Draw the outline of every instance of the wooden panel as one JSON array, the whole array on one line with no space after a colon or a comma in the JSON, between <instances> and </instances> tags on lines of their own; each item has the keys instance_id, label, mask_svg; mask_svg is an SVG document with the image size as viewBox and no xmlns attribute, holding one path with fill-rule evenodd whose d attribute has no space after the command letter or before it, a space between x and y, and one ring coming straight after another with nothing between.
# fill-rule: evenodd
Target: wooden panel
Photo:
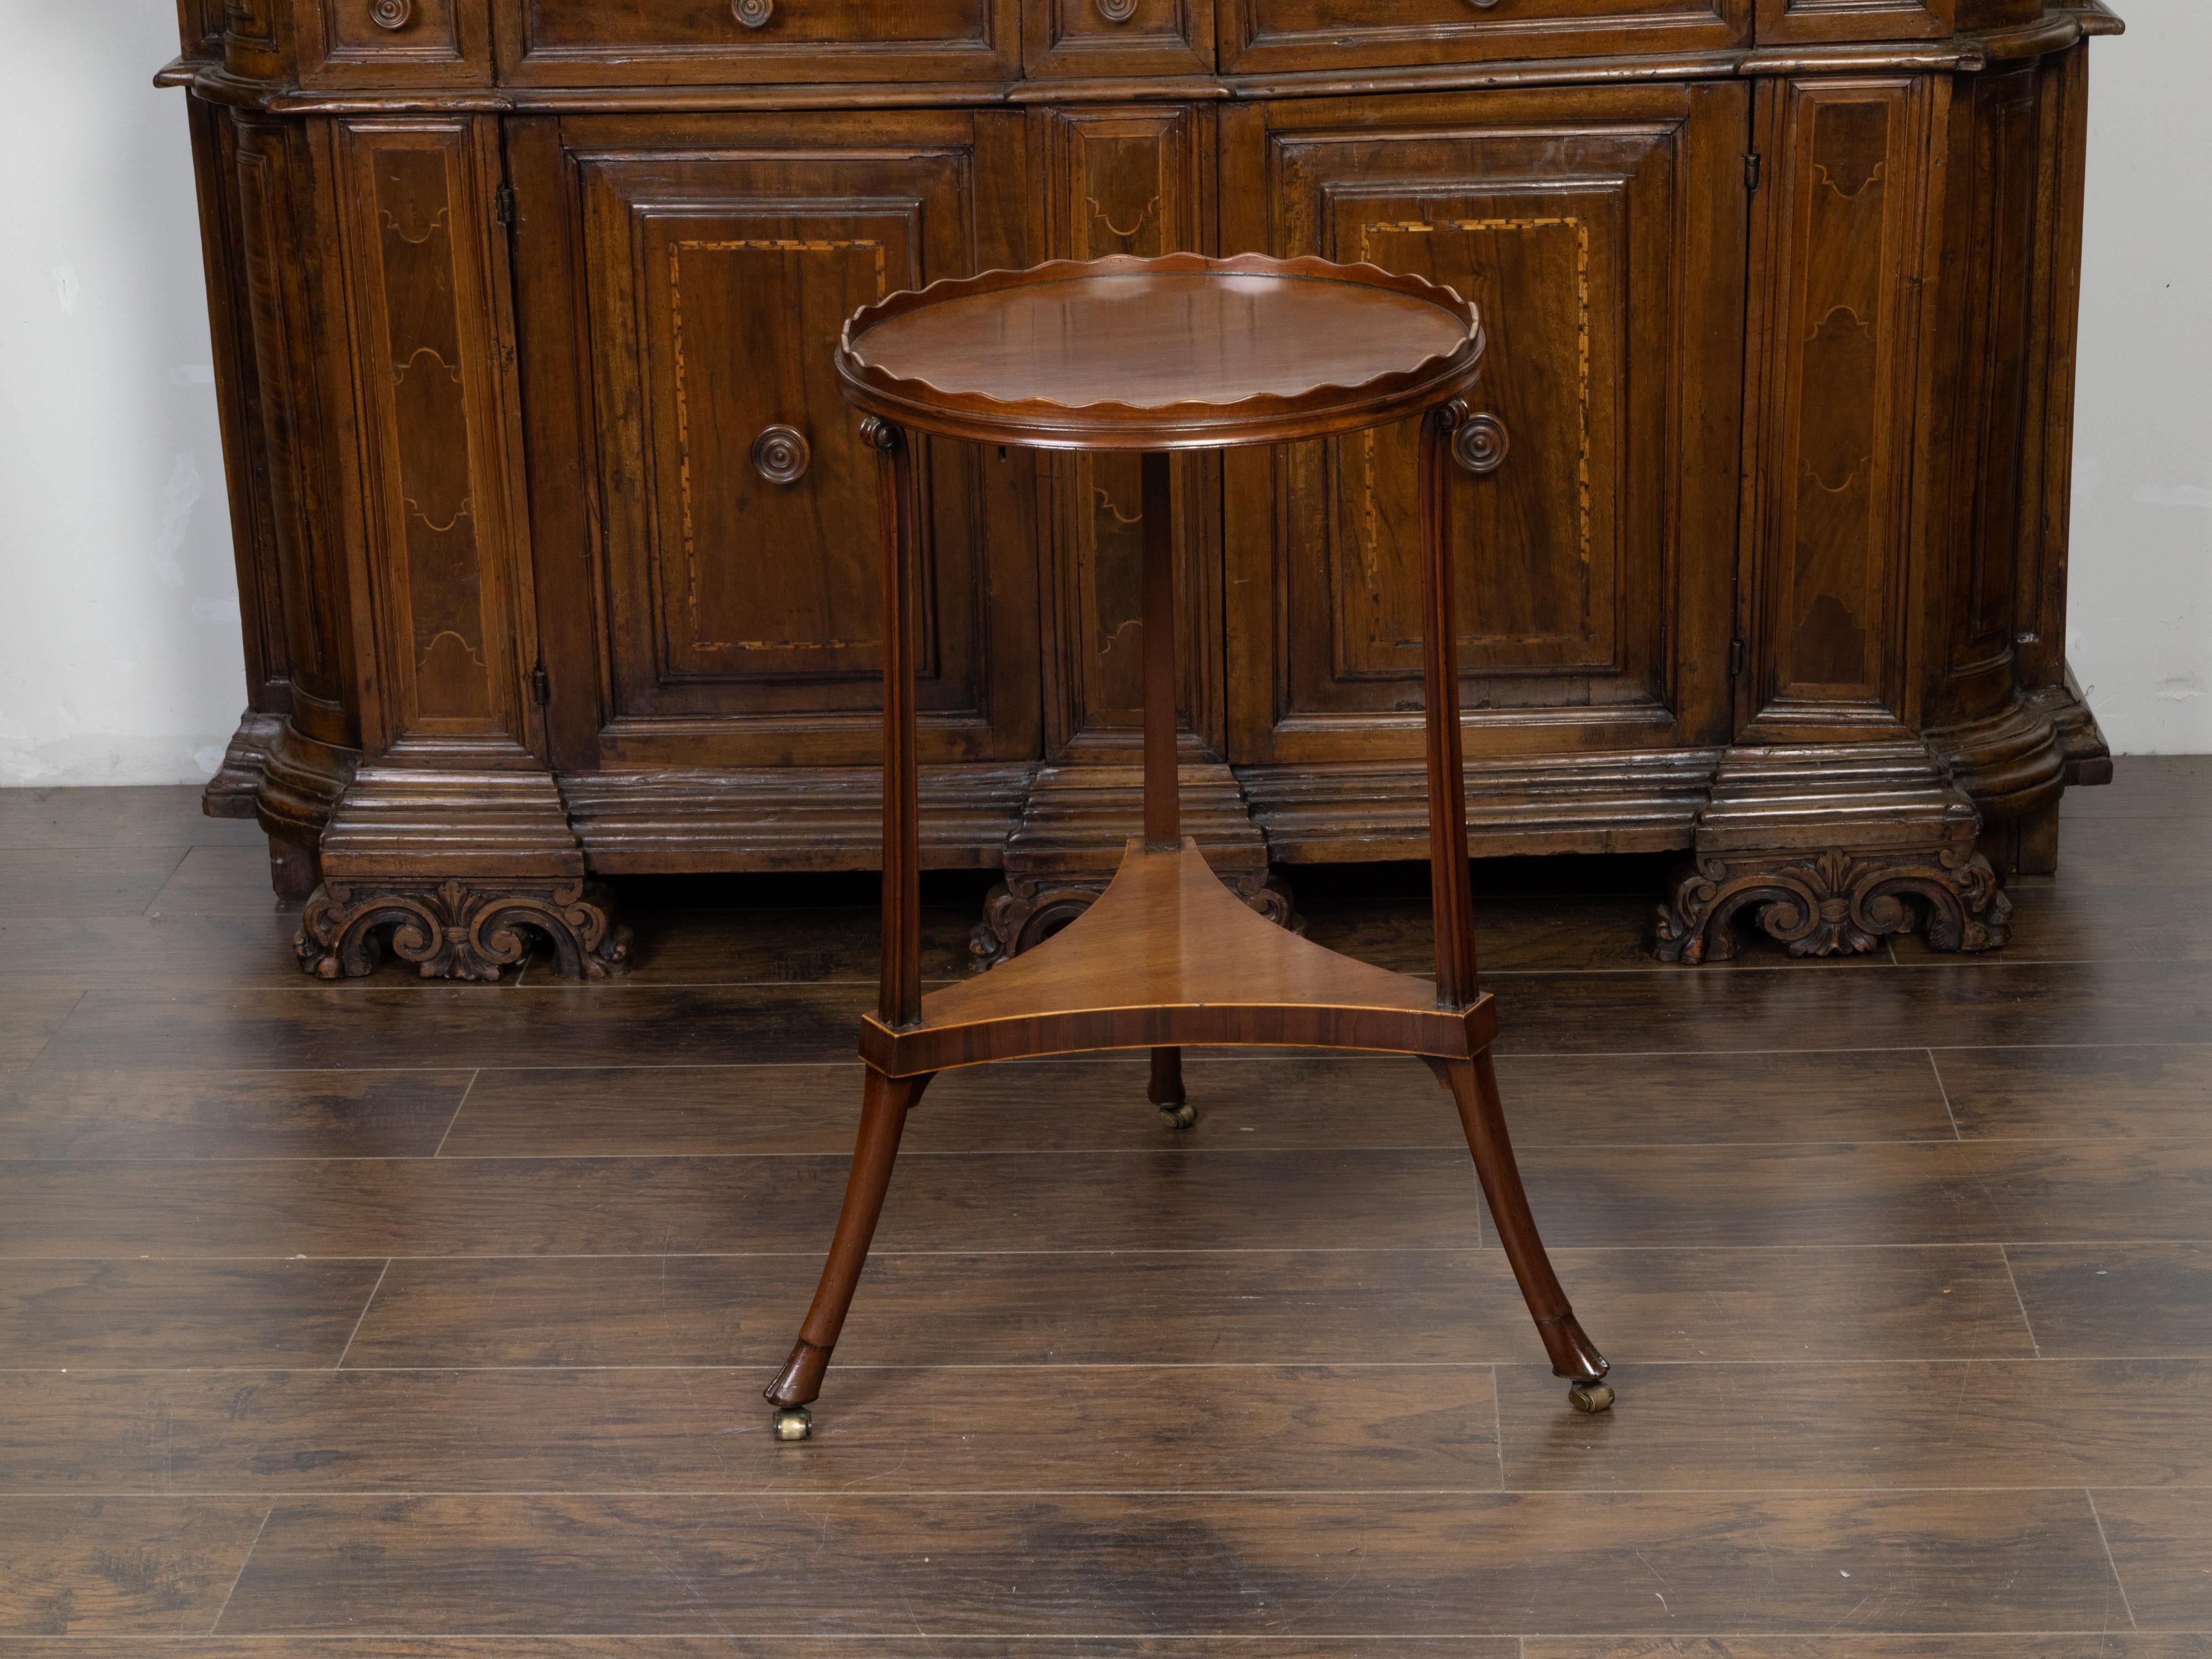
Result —
<instances>
[{"instance_id":1,"label":"wooden panel","mask_svg":"<svg viewBox=\"0 0 2212 1659\"><path fill-rule=\"evenodd\" d=\"M769 1143L786 1152L843 1152L852 1144L860 1091L860 1066L822 1066L664 1069L651 1091L611 1115L605 1103L627 1075L616 1070L483 1072L442 1146L452 1156L726 1155ZM1675 1057L1639 1082L1635 1136L1639 1143L1952 1139L1941 1089L1925 1054L1828 1056L1818 1091L1803 1091L1790 1076L1747 1072L1734 1056ZM1344 1145L1346 1102L1358 1101L1360 1133L1376 1144L1458 1148L1463 1139L1454 1113L1425 1068L1407 1060L1259 1054L1185 1060L1185 1079L1206 1109L1181 1139L1193 1149L1325 1148ZM1158 1144L1158 1127L1128 1108L1144 1095L1145 1061L1087 1059L947 1073L931 1085L928 1109L910 1121L903 1146L918 1152L1140 1148ZM1607 1109L1617 1095L1617 1061L1560 1055L1501 1060L1497 1069L1516 1147L1615 1142L1622 1132ZM93 1147L119 1146L123 1127L111 1106L82 1133ZM43 1125L20 1136L0 1135L0 1150L41 1145L60 1132ZM1008 1104L1024 1098L1051 1098L1051 1114L1010 1113ZM148 1113L149 1136L162 1137L166 1116ZM317 1099L292 1076L289 1097ZM687 925L705 933L712 922L695 915Z\"/></svg>"},{"instance_id":2,"label":"wooden panel","mask_svg":"<svg viewBox=\"0 0 2212 1659\"><path fill-rule=\"evenodd\" d=\"M2191 1243L2113 1244L2014 1245L2006 1252L2040 1352L2047 1356L2212 1357L2212 1244Z\"/></svg>"},{"instance_id":3,"label":"wooden panel","mask_svg":"<svg viewBox=\"0 0 2212 1659\"><path fill-rule=\"evenodd\" d=\"M223 1615L225 1632L650 1633L726 1626L763 1635L904 1631L913 1638L1035 1632L1040 1626L1128 1638L1151 1629L1251 1638L1268 1650L1287 1623L1303 1634L1421 1637L1510 1632L1529 1624L1548 1632L1637 1632L1668 1617L1696 1629L1822 1632L1849 1619L1855 1629L2094 1630L2114 1612L2112 1572L2087 1498L2076 1491L2015 1494L1996 1507L1984 1492L1863 1495L1502 1494L1118 1497L1114 1494L806 1498L761 1506L696 1497L298 1498L276 1507Z\"/></svg>"},{"instance_id":4,"label":"wooden panel","mask_svg":"<svg viewBox=\"0 0 2212 1659\"><path fill-rule=\"evenodd\" d=\"M757 1431L759 1381L750 1370L569 1370L380 1372L283 1371L255 1376L0 1375L0 1404L10 1431L0 1446L0 1492L20 1497L97 1489L246 1494L270 1498L327 1492L649 1491L781 1496L868 1490L1038 1491L1073 1486L1126 1491L1496 1490L1499 1477L1491 1371L1486 1367L1175 1368L1133 1389L1126 1368L1052 1366L993 1376L994 1432L976 1436L968 1413L947 1410L944 1373L908 1369L842 1393L856 1408L823 1435L821 1455L791 1456L769 1435Z\"/></svg>"},{"instance_id":5,"label":"wooden panel","mask_svg":"<svg viewBox=\"0 0 2212 1659\"><path fill-rule=\"evenodd\" d=\"M657 1250L763 1253L826 1237L846 1182L848 1158L767 1156L722 1160L398 1159L0 1164L0 1255L41 1259L148 1254L204 1260L245 1255L387 1255L407 1250L460 1255L638 1254ZM1481 1238L1479 1194L1465 1155L1440 1152L1359 1153L1355 1162L1316 1152L1224 1155L1194 1189L1193 1168L1179 1153L1027 1154L984 1161L921 1159L903 1170L877 1242L884 1250L948 1249L969 1237L979 1205L994 1212L1002 1238L1047 1239L1068 1249L1422 1247ZM1933 1234L1958 1229L1930 1213L1924 1188L1907 1224Z\"/></svg>"},{"instance_id":6,"label":"wooden panel","mask_svg":"<svg viewBox=\"0 0 2212 1659\"><path fill-rule=\"evenodd\" d=\"M39 1259L145 1254L206 1259L240 1255L586 1254L681 1250L769 1253L827 1231L847 1177L843 1157L760 1155L722 1159L304 1159L277 1170L252 1160L0 1164L0 1255ZM2185 1202L2212 1175L2212 1145L2014 1150L1959 1146L1648 1149L1625 1166L1615 1149L1538 1148L1522 1161L1533 1203L1553 1248L1923 1244L2203 1238L2212 1227ZM991 1160L922 1158L902 1169L876 1242L882 1251L949 1250L972 1240L977 1209L988 1208L999 1234L1071 1250L1333 1248L1416 1249L1476 1243L1483 1226L1464 1153L1442 1149L1311 1152L1012 1153Z\"/></svg>"},{"instance_id":7,"label":"wooden panel","mask_svg":"<svg viewBox=\"0 0 2212 1659\"><path fill-rule=\"evenodd\" d=\"M293 21L290 0L219 0L223 18L223 60L230 72L242 76L280 78L289 76L293 44Z\"/></svg>"},{"instance_id":8,"label":"wooden panel","mask_svg":"<svg viewBox=\"0 0 2212 1659\"><path fill-rule=\"evenodd\" d=\"M2157 1629L2178 1629L2203 1623L2205 1618L2206 1566L2204 1540L2212 1526L2212 1491L2108 1490L2092 1493L2116 1571L2134 1621Z\"/></svg>"},{"instance_id":9,"label":"wooden panel","mask_svg":"<svg viewBox=\"0 0 2212 1659\"><path fill-rule=\"evenodd\" d=\"M514 1000L465 989L425 995L397 982L325 1000L268 990L186 986L161 1000L149 1023L143 992L57 990L62 1012L82 1001L53 1042L52 1061L120 1069L187 1066L278 1069L389 1065L396 1051L416 1066L672 1066L849 1060L866 994L860 987L640 987L612 996L543 986ZM1502 1054L1736 1052L1811 1053L1832 1048L1840 1030L1867 1048L2198 1042L2212 1023L2212 965L2174 963L2103 963L2088 975L2062 963L2017 964L1988 974L1950 963L1903 971L1680 974L1569 973L1498 980ZM9 1000L41 995L32 987L9 988ZM0 1022L14 1011L0 999Z\"/></svg>"},{"instance_id":10,"label":"wooden panel","mask_svg":"<svg viewBox=\"0 0 2212 1659\"><path fill-rule=\"evenodd\" d=\"M46 983L9 986L0 1000L0 1067L27 1066L40 1057L51 1040L87 994L79 987Z\"/></svg>"},{"instance_id":11,"label":"wooden panel","mask_svg":"<svg viewBox=\"0 0 2212 1659\"><path fill-rule=\"evenodd\" d=\"M1144 524L1138 456L1072 455L1045 458L1039 465L1050 489L1052 547L1047 561L1055 696L1048 711L1048 739L1054 754L1112 731L1132 740L1142 720L1142 640L1139 594ZM1047 258L1084 259L1124 254L1143 257L1212 249L1212 118L1202 108L1168 106L1046 108L1034 116L1042 163L1041 220ZM1186 726L1218 754L1220 742L1218 461L1211 456L1176 457L1179 704Z\"/></svg>"},{"instance_id":12,"label":"wooden panel","mask_svg":"<svg viewBox=\"0 0 2212 1659\"><path fill-rule=\"evenodd\" d=\"M312 85L468 85L488 83L491 76L491 34L487 0L302 0L299 6L302 84Z\"/></svg>"},{"instance_id":13,"label":"wooden panel","mask_svg":"<svg viewBox=\"0 0 2212 1659\"><path fill-rule=\"evenodd\" d=\"M223 0L178 0L180 43L183 54L188 58L220 62L226 11Z\"/></svg>"},{"instance_id":14,"label":"wooden panel","mask_svg":"<svg viewBox=\"0 0 2212 1659\"><path fill-rule=\"evenodd\" d=\"M1475 296L1490 333L1490 366L1470 402L1503 424L1509 447L1502 465L1486 476L1455 471L1452 505L1459 555L1460 656L1474 755L1710 741L1724 723L1726 567L1736 502L1716 481L1733 462L1741 354L1720 348L1737 332L1745 209L1739 151L1747 102L1739 88L1660 91L1531 94L1268 106L1264 158L1237 152L1224 215L1234 244L1413 270ZM1230 458L1231 758L1279 763L1361 759L1418 750L1420 660L1414 428L1411 423L1348 440Z\"/></svg>"},{"instance_id":15,"label":"wooden panel","mask_svg":"<svg viewBox=\"0 0 2212 1659\"><path fill-rule=\"evenodd\" d=\"M1956 0L1759 0L1757 27L1760 45L1789 45L1935 38L1950 35L1954 24Z\"/></svg>"},{"instance_id":16,"label":"wooden panel","mask_svg":"<svg viewBox=\"0 0 2212 1659\"><path fill-rule=\"evenodd\" d=\"M2083 1641L2094 1640L2097 1659L2212 1659L2212 1638L2194 1635L2142 1634L2123 1629L2101 1630L2093 1638L2076 1634L1872 1635L1856 1630L1814 1637L1746 1638L1682 1634L1634 1637L1620 1640L1547 1637L1525 1638L1518 1659L2069 1659ZM431 1659L402 1646L373 1659ZM435 1659L480 1659L474 1652L441 1648ZM307 1659L325 1659L318 1652Z\"/></svg>"},{"instance_id":17,"label":"wooden panel","mask_svg":"<svg viewBox=\"0 0 2212 1659\"><path fill-rule=\"evenodd\" d=\"M534 661L525 562L516 556L510 396L493 339L499 328L489 210L497 168L495 129L467 119L352 120L337 129L349 188L356 357L362 367L371 587L378 597L374 627L378 654L390 689L371 747L466 738L493 751L525 752L535 740L519 664Z\"/></svg>"},{"instance_id":18,"label":"wooden panel","mask_svg":"<svg viewBox=\"0 0 2212 1659\"><path fill-rule=\"evenodd\" d=\"M188 855L187 850L170 846L128 848L81 848L0 849L0 917L84 915L135 915L146 908Z\"/></svg>"},{"instance_id":19,"label":"wooden panel","mask_svg":"<svg viewBox=\"0 0 2212 1659\"><path fill-rule=\"evenodd\" d=\"M0 1086L0 1158L368 1156L428 1156L437 1149L475 1075L474 1072L258 1072L183 1073L153 1079L138 1073L71 1071L65 1073L33 1073L9 1086ZM288 946L289 936L264 943Z\"/></svg>"},{"instance_id":20,"label":"wooden panel","mask_svg":"<svg viewBox=\"0 0 2212 1659\"><path fill-rule=\"evenodd\" d=\"M878 295L988 265L1024 263L1004 169L1019 164L1021 118L950 115L565 121L559 130L568 180L546 165L524 168L524 246L530 262L578 260L575 289L597 400L594 466L605 508L604 563L582 592L562 576L563 608L597 604L604 615L605 665L576 658L590 641L572 637L551 667L557 696L581 695L603 672L597 757L616 765L872 764L880 741L881 611L874 465L836 383L831 358L845 317ZM965 445L924 443L919 662L924 756L932 762L1032 757L1037 717L1026 463ZM554 537L598 557L586 503L572 490L551 498ZM580 247L562 246L560 204L544 198L575 181ZM536 358L573 374L575 349L545 339Z\"/></svg>"},{"instance_id":21,"label":"wooden panel","mask_svg":"<svg viewBox=\"0 0 2212 1659\"><path fill-rule=\"evenodd\" d=\"M1545 1358L1501 1250L1237 1249L1195 1254L1175 1251L875 1253L838 1350L841 1377L874 1365L959 1365L988 1353L993 1365L1356 1364L1387 1352L1396 1364L1537 1363ZM1583 1318L1637 1364L1915 1361L1959 1352L2026 1359L2035 1351L1996 1247L1876 1247L1849 1249L1565 1250L1554 1256ZM349 1368L776 1365L788 1351L789 1322L813 1289L817 1264L789 1254L773 1257L396 1261L345 1358Z\"/></svg>"},{"instance_id":22,"label":"wooden panel","mask_svg":"<svg viewBox=\"0 0 2212 1659\"><path fill-rule=\"evenodd\" d=\"M282 714L290 707L289 661L266 453L258 440L261 414L240 206L237 135L228 112L195 97L187 99L200 209L213 349L221 368L216 378L216 395L242 614L249 707L264 714Z\"/></svg>"},{"instance_id":23,"label":"wooden panel","mask_svg":"<svg viewBox=\"0 0 2212 1659\"><path fill-rule=\"evenodd\" d=\"M495 0L501 78L522 84L653 84L994 78L1019 73L1020 0Z\"/></svg>"},{"instance_id":24,"label":"wooden panel","mask_svg":"<svg viewBox=\"0 0 2212 1659\"><path fill-rule=\"evenodd\" d=\"M1214 0L1026 0L1024 22L1025 70L1030 76L1144 75L1202 72L1214 66Z\"/></svg>"},{"instance_id":25,"label":"wooden panel","mask_svg":"<svg viewBox=\"0 0 2212 1659\"><path fill-rule=\"evenodd\" d=\"M1220 60L1224 70L1243 73L1627 52L1717 48L1745 42L1750 36L1750 0L1397 0L1382 9L1360 0L1217 0Z\"/></svg>"},{"instance_id":26,"label":"wooden panel","mask_svg":"<svg viewBox=\"0 0 2212 1659\"><path fill-rule=\"evenodd\" d=\"M357 740L357 725L349 714L344 598L332 490L320 467L324 411L317 399L323 385L316 361L315 295L297 251L313 239L301 225L300 197L314 164L298 125L239 114L235 118L238 200L259 416L256 438L266 459L270 526L280 574L277 587L284 614L293 724L319 742L342 746Z\"/></svg>"},{"instance_id":27,"label":"wooden panel","mask_svg":"<svg viewBox=\"0 0 2212 1659\"><path fill-rule=\"evenodd\" d=\"M2037 459L2042 493L2036 538L2021 547L2021 627L2016 646L2021 682L2033 686L2064 687L2069 678L2065 659L2075 428L2075 388L2088 122L2089 50L2086 39L2069 52L2041 61L2039 139L2044 153L2042 264L2039 276L2041 421L2027 434L2039 447Z\"/></svg>"},{"instance_id":28,"label":"wooden panel","mask_svg":"<svg viewBox=\"0 0 2212 1659\"><path fill-rule=\"evenodd\" d=\"M1536 1367L1501 1370L1498 1395L1508 1489L1820 1490L2077 1487L2091 1484L2212 1486L2212 1450L2194 1431L2212 1362L2027 1361L1885 1364L1656 1366L1636 1372L1633 1412L1587 1428L1562 1418L1555 1381Z\"/></svg>"},{"instance_id":29,"label":"wooden panel","mask_svg":"<svg viewBox=\"0 0 2212 1659\"><path fill-rule=\"evenodd\" d=\"M106 1261L16 1261L0 1266L0 1346L13 1368L59 1370L336 1366L384 1273L383 1261L294 1261L190 1263Z\"/></svg>"},{"instance_id":30,"label":"wooden panel","mask_svg":"<svg viewBox=\"0 0 2212 1659\"><path fill-rule=\"evenodd\" d=\"M1751 707L1756 738L1788 737L1812 720L1831 737L1891 733L1905 712L1905 605L1924 229L1926 151L1933 92L1923 79L1886 78L1773 83L1761 89L1763 148L1771 181L1761 193L1765 358L1757 488L1760 490Z\"/></svg>"},{"instance_id":31,"label":"wooden panel","mask_svg":"<svg viewBox=\"0 0 2212 1659\"><path fill-rule=\"evenodd\" d=\"M70 1498L10 1500L0 1507L0 1558L9 1565L0 1582L0 1633L72 1638L80 1650L98 1637L174 1638L206 1634L218 1620L269 1513L265 1504L236 1498L192 1499Z\"/></svg>"},{"instance_id":32,"label":"wooden panel","mask_svg":"<svg viewBox=\"0 0 2212 1659\"><path fill-rule=\"evenodd\" d=\"M1931 439L1948 481L1934 494L1948 564L1940 579L1942 629L1932 642L1943 650L1930 694L1931 717L1945 724L1999 714L2014 698L2015 647L2040 626L2043 483L2042 421L2045 367L2040 343L2049 321L2039 288L2047 159L2039 151L2040 77L2034 64L1974 76L1954 101L1950 128L1943 270L1970 275L1946 284L1940 297L1945 334L1960 344L1941 366L1937 384L1939 424Z\"/></svg>"}]
</instances>

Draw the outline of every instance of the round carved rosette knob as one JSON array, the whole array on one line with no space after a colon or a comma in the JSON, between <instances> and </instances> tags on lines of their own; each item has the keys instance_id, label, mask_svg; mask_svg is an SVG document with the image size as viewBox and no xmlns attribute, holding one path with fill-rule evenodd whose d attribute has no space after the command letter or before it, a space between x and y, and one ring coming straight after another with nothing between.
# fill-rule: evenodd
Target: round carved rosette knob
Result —
<instances>
[{"instance_id":1,"label":"round carved rosette knob","mask_svg":"<svg viewBox=\"0 0 2212 1659\"><path fill-rule=\"evenodd\" d=\"M780 424L766 429L757 441L751 451L751 460L761 475L771 483L787 485L800 480L811 464L811 447L805 435L794 428Z\"/></svg>"},{"instance_id":2,"label":"round carved rosette knob","mask_svg":"<svg viewBox=\"0 0 2212 1659\"><path fill-rule=\"evenodd\" d=\"M1117 24L1127 22L1133 17L1138 7L1138 0L1096 0L1097 9L1106 21Z\"/></svg>"},{"instance_id":3,"label":"round carved rosette knob","mask_svg":"<svg viewBox=\"0 0 2212 1659\"><path fill-rule=\"evenodd\" d=\"M747 28L758 29L766 26L772 19L775 9L774 0L732 0L732 9L737 21Z\"/></svg>"},{"instance_id":4,"label":"round carved rosette knob","mask_svg":"<svg viewBox=\"0 0 2212 1659\"><path fill-rule=\"evenodd\" d=\"M412 15L412 0L372 0L369 9L369 16L374 25L387 30L398 30L406 26Z\"/></svg>"},{"instance_id":5,"label":"round carved rosette knob","mask_svg":"<svg viewBox=\"0 0 2212 1659\"><path fill-rule=\"evenodd\" d=\"M1507 457L1510 442L1509 430L1497 416L1486 412L1472 415L1462 422L1455 435L1452 447L1455 459L1468 472L1479 477L1497 471Z\"/></svg>"}]
</instances>

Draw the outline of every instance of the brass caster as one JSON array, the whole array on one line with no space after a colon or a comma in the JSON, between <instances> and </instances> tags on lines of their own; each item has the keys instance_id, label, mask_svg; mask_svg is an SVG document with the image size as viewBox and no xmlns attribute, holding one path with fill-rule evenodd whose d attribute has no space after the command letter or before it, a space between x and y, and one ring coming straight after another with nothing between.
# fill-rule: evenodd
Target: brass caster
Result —
<instances>
[{"instance_id":1,"label":"brass caster","mask_svg":"<svg viewBox=\"0 0 2212 1659\"><path fill-rule=\"evenodd\" d=\"M1582 1380L1571 1382L1569 1401L1576 1411L1589 1414L1602 1413L1609 1410L1616 1400L1615 1389L1601 1381Z\"/></svg>"},{"instance_id":2,"label":"brass caster","mask_svg":"<svg viewBox=\"0 0 2212 1659\"><path fill-rule=\"evenodd\" d=\"M781 1407L775 1413L773 1428L775 1438L781 1443L793 1443L808 1440L811 1434L811 1417L805 1407Z\"/></svg>"},{"instance_id":3,"label":"brass caster","mask_svg":"<svg viewBox=\"0 0 2212 1659\"><path fill-rule=\"evenodd\" d=\"M1187 1130L1194 1125L1198 1115L1194 1104L1185 1102L1160 1107L1160 1115L1164 1126L1168 1129L1176 1131Z\"/></svg>"}]
</instances>

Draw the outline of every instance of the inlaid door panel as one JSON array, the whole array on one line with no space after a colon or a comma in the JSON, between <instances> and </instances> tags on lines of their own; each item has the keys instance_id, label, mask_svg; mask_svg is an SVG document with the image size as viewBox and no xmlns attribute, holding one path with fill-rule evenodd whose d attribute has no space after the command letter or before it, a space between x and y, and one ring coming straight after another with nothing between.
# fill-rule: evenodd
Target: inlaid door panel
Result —
<instances>
[{"instance_id":1,"label":"inlaid door panel","mask_svg":"<svg viewBox=\"0 0 2212 1659\"><path fill-rule=\"evenodd\" d=\"M605 763L863 763L877 752L882 655L877 463L836 382L833 352L846 319L886 293L1018 258L1001 228L979 223L977 125L1014 131L1018 120L930 115L860 125L840 118L574 120L561 123L561 150L573 192L582 354L591 390L589 464L599 483L599 520L592 580L606 619L598 744ZM916 438L923 485L918 694L933 758L1026 756L1036 747L1032 525L1016 458Z\"/></svg>"},{"instance_id":2,"label":"inlaid door panel","mask_svg":"<svg viewBox=\"0 0 2212 1659\"><path fill-rule=\"evenodd\" d=\"M1264 149L1265 178L1238 188L1226 175L1255 171L1237 149L1224 168L1224 250L1314 254L1418 272L1475 298L1489 333L1487 369L1470 403L1476 416L1452 483L1464 700L1491 753L1647 747L1715 741L1727 723L1726 657L1740 400L1746 199L1741 158L1749 113L1742 90L1725 86L1269 106L1265 133L1224 116L1225 143ZM1422 661L1417 422L1230 461L1231 744L1235 760L1286 763L1374 757L1378 742L1418 753Z\"/></svg>"},{"instance_id":3,"label":"inlaid door panel","mask_svg":"<svg viewBox=\"0 0 2212 1659\"><path fill-rule=\"evenodd\" d=\"M1924 76L1778 82L1761 90L1761 146L1776 169L1762 206L1760 469L1751 604L1754 641L1747 684L1747 736L1759 741L1895 734L1909 724L1907 562L1913 538L1916 416L1924 364L1917 346L1929 301L1929 191L1942 187L1926 156L1935 100Z\"/></svg>"},{"instance_id":4,"label":"inlaid door panel","mask_svg":"<svg viewBox=\"0 0 2212 1659\"><path fill-rule=\"evenodd\" d=\"M1048 749L1056 757L1133 740L1142 727L1141 576L1144 533L1139 457L1075 454L1042 459L1049 496L1048 623L1057 669L1048 690L1045 720ZM1164 104L1042 108L1033 114L1033 152L1041 159L1041 233L1046 257L1082 259L1207 250L1212 203L1205 161L1212 144L1212 120L1203 108ZM1211 456L1176 457L1179 707L1185 726L1209 751L1219 748L1218 465Z\"/></svg>"}]
</instances>

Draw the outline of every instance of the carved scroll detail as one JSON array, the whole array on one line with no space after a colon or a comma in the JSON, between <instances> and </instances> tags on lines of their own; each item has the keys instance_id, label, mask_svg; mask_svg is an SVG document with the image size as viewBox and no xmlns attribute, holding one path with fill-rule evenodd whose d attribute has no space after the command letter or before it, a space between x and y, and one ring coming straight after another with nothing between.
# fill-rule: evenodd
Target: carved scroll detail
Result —
<instances>
[{"instance_id":1,"label":"carved scroll detail","mask_svg":"<svg viewBox=\"0 0 2212 1659\"><path fill-rule=\"evenodd\" d=\"M1978 853L1949 847L1891 852L1850 852L1702 857L1678 872L1658 919L1657 954L1663 960L1689 964L1730 959L1738 949L1734 922L1747 909L1753 910L1758 926L1796 956L1824 956L1868 951L1887 935L1920 930L1935 950L1979 952L2006 944L2012 905L1987 860Z\"/></svg>"},{"instance_id":2,"label":"carved scroll detail","mask_svg":"<svg viewBox=\"0 0 2212 1659\"><path fill-rule=\"evenodd\" d=\"M373 973L382 959L386 930L393 954L416 965L422 975L491 981L526 957L532 931L550 943L564 977L603 980L627 963L630 931L616 921L613 896L601 885L576 880L502 881L496 889L481 890L459 879L438 883L329 883L310 900L295 945L307 971L328 980Z\"/></svg>"}]
</instances>

